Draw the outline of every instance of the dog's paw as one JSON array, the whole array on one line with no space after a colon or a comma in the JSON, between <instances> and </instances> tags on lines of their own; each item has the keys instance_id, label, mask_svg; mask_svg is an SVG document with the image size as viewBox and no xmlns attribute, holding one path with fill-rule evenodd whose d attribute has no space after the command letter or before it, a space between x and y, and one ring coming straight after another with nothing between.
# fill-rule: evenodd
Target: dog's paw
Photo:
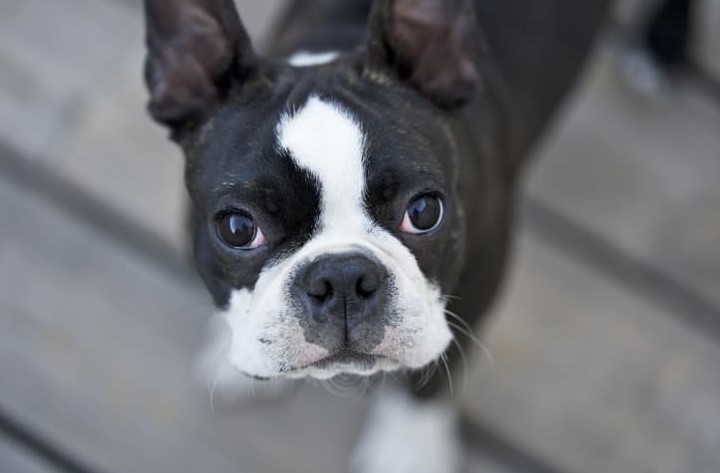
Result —
<instances>
[{"instance_id":1,"label":"dog's paw","mask_svg":"<svg viewBox=\"0 0 720 473\"><path fill-rule=\"evenodd\" d=\"M457 414L453 406L446 402L438 401L418 401L396 387L379 390L371 410L368 422L353 455L351 466L354 473L458 473L462 464L462 450L459 437Z\"/></svg>"}]
</instances>

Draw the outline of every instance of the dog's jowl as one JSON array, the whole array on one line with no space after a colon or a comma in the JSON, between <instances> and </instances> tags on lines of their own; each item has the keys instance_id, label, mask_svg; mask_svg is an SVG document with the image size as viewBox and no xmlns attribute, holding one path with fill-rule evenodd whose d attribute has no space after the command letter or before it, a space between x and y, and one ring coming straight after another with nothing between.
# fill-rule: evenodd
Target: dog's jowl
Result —
<instances>
[{"instance_id":1,"label":"dog's jowl","mask_svg":"<svg viewBox=\"0 0 720 473\"><path fill-rule=\"evenodd\" d=\"M380 396L352 464L360 471L451 473L459 467L456 420L442 370L416 391L416 378L441 359L451 371L468 340L461 333L485 316L500 286L511 234L517 182L525 156L576 76L606 7L607 0L487 0L294 0L272 38L267 58L255 53L232 0L146 0L148 53L146 72L152 117L168 127L186 157L186 183L193 202L194 244L197 266L216 303L226 333L220 357L232 371L254 379L327 378L342 374L369 376L381 372L408 372L409 383Z\"/></svg>"}]
</instances>

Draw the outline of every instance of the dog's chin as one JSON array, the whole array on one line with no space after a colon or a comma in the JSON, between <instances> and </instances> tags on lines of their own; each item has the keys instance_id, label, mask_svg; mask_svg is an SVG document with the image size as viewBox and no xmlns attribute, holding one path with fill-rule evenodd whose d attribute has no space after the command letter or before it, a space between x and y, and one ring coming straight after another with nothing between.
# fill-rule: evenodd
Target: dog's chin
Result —
<instances>
[{"instance_id":1,"label":"dog's chin","mask_svg":"<svg viewBox=\"0 0 720 473\"><path fill-rule=\"evenodd\" d=\"M337 376L348 375L368 377L383 372L397 371L403 368L402 364L388 357L377 355L356 352L351 350L344 349L300 367L294 368L282 373L284 377L295 379L305 378L322 379L329 379Z\"/></svg>"}]
</instances>

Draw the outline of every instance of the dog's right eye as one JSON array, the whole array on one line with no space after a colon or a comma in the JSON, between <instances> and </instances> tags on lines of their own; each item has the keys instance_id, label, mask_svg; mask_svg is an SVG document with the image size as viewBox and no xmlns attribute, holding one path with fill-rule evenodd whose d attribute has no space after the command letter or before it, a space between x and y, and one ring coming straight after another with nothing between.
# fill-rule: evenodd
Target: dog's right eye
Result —
<instances>
[{"instance_id":1,"label":"dog's right eye","mask_svg":"<svg viewBox=\"0 0 720 473\"><path fill-rule=\"evenodd\" d=\"M417 235L421 235L429 233L436 229L441 225L444 214L443 203L439 196L431 194L425 194L416 198L409 204L401 225L401 230L406 233Z\"/></svg>"},{"instance_id":2,"label":"dog's right eye","mask_svg":"<svg viewBox=\"0 0 720 473\"><path fill-rule=\"evenodd\" d=\"M266 239L253 217L245 212L233 211L221 215L217 222L217 232L223 242L227 245L236 249L251 250L259 247L266 243Z\"/></svg>"}]
</instances>

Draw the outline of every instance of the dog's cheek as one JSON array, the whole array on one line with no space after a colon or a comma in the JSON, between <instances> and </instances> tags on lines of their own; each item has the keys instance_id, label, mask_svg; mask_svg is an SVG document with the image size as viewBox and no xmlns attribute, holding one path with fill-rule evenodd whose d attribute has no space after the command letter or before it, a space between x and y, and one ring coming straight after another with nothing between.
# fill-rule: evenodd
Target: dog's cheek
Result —
<instances>
[{"instance_id":1,"label":"dog's cheek","mask_svg":"<svg viewBox=\"0 0 720 473\"><path fill-rule=\"evenodd\" d=\"M384 339L375 351L378 354L397 359L407 367L416 369L424 366L439 358L451 341L452 335L445 319L445 303L439 288L427 279L421 270L415 257L396 237L386 234L376 235L374 243L381 249L383 254L377 255L392 272L394 281L393 296L388 312L389 316Z\"/></svg>"},{"instance_id":2,"label":"dog's cheek","mask_svg":"<svg viewBox=\"0 0 720 473\"><path fill-rule=\"evenodd\" d=\"M445 319L444 310L444 304L440 297L440 291L431 287L427 288L423 287L418 290L412 289L416 286L409 285L398 291L407 295L403 297L399 297L393 311L398 315L392 325L387 328L385 338L377 350L390 354L394 358L399 359L407 368L420 369L437 360L447 348L452 339L452 335Z\"/></svg>"},{"instance_id":3,"label":"dog's cheek","mask_svg":"<svg viewBox=\"0 0 720 473\"><path fill-rule=\"evenodd\" d=\"M266 378L272 378L279 374L281 362L275 356L279 335L278 331L274 329L273 311L261 309L253 302L257 295L249 289L232 290L229 303L225 309L220 312L219 317L223 319L229 331L229 341L224 355L229 363L243 373L251 377Z\"/></svg>"}]
</instances>

